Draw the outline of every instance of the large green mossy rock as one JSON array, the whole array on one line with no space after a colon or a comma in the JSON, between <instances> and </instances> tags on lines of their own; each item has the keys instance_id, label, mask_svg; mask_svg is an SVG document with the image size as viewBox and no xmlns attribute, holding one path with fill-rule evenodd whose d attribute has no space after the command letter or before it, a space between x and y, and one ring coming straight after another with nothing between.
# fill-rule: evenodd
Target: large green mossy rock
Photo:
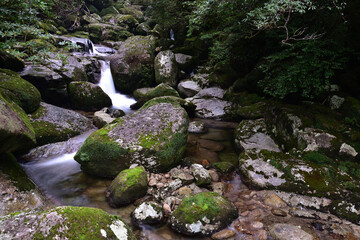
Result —
<instances>
[{"instance_id":1,"label":"large green mossy rock","mask_svg":"<svg viewBox=\"0 0 360 240\"><path fill-rule=\"evenodd\" d=\"M43 145L49 143L64 141L72 137L73 137L93 128L93 126L90 120L84 116L74 111L65 109L48 104L42 102L40 107L33 113L30 116L31 123L35 131L37 143L39 145Z\"/></svg>"},{"instance_id":2,"label":"large green mossy rock","mask_svg":"<svg viewBox=\"0 0 360 240\"><path fill-rule=\"evenodd\" d=\"M203 192L192 196L184 198L178 207L173 213L169 220L170 226L172 229L180 233L188 235L209 235L226 227L234 220L238 217L238 212L233 203L232 203L224 197L214 192Z\"/></svg>"},{"instance_id":3,"label":"large green mossy rock","mask_svg":"<svg viewBox=\"0 0 360 240\"><path fill-rule=\"evenodd\" d=\"M154 68L153 70L154 62L155 38L152 36L134 36L128 38L120 47L117 53L109 56L111 70L113 74L114 79L114 83L117 89L124 92L128 93L132 93L136 89L146 87L151 87L155 84L154 77Z\"/></svg>"},{"instance_id":4,"label":"large green mossy rock","mask_svg":"<svg viewBox=\"0 0 360 240\"><path fill-rule=\"evenodd\" d=\"M23 151L29 150L33 146L36 144L35 133L33 128L28 117L24 111L17 105L13 102L5 100L0 93L0 153L4 152Z\"/></svg>"},{"instance_id":5,"label":"large green mossy rock","mask_svg":"<svg viewBox=\"0 0 360 240\"><path fill-rule=\"evenodd\" d=\"M100 86L94 84L89 82L71 82L69 85L69 95L71 100L72 106L78 109L84 110L95 111L103 108L104 107L110 107L112 104L110 97L102 90Z\"/></svg>"},{"instance_id":6,"label":"large green mossy rock","mask_svg":"<svg viewBox=\"0 0 360 240\"><path fill-rule=\"evenodd\" d=\"M133 114L120 118L91 134L87 139L75 156L75 160L81 164L81 168L86 172L94 175L106 177L114 177L121 171L128 168L135 163L144 166L147 170L157 172L167 171L181 160L185 152L187 138L188 116L185 110L178 103L159 103L141 109Z\"/></svg>"},{"instance_id":7,"label":"large green mossy rock","mask_svg":"<svg viewBox=\"0 0 360 240\"><path fill-rule=\"evenodd\" d=\"M24 68L24 64L21 60L10 54L2 50L0 50L0 68L4 68L13 70L14 71L20 71Z\"/></svg>"},{"instance_id":8,"label":"large green mossy rock","mask_svg":"<svg viewBox=\"0 0 360 240\"><path fill-rule=\"evenodd\" d=\"M130 228L123 220L116 216L110 215L102 210L101 209L81 207L57 207L44 211L35 211L21 212L0 218L0 239L80 239L109 239L113 240L117 239L126 240L136 240L135 236Z\"/></svg>"},{"instance_id":9,"label":"large green mossy rock","mask_svg":"<svg viewBox=\"0 0 360 240\"><path fill-rule=\"evenodd\" d=\"M154 88L148 91L142 96L140 97L136 103L131 106L131 108L136 109L140 108L140 107L148 101L152 99L157 97L168 96L180 97L177 91L166 83L162 83L160 84Z\"/></svg>"},{"instance_id":10,"label":"large green mossy rock","mask_svg":"<svg viewBox=\"0 0 360 240\"><path fill-rule=\"evenodd\" d=\"M146 194L148 187L147 173L143 167L135 167L135 168L123 170L117 176L112 182L107 192L106 196L110 206L114 206L114 207L128 204L142 197Z\"/></svg>"},{"instance_id":11,"label":"large green mossy rock","mask_svg":"<svg viewBox=\"0 0 360 240\"><path fill-rule=\"evenodd\" d=\"M40 105L41 97L40 93L35 86L20 77L19 74L10 70L0 69L0 91L3 96L19 105L26 113L30 113L36 110Z\"/></svg>"},{"instance_id":12,"label":"large green mossy rock","mask_svg":"<svg viewBox=\"0 0 360 240\"><path fill-rule=\"evenodd\" d=\"M162 83L166 83L172 87L176 87L177 85L178 66L176 60L175 55L172 51L168 50L167 51L163 51L159 52L155 58L154 66L155 70L155 79L158 84Z\"/></svg>"},{"instance_id":13,"label":"large green mossy rock","mask_svg":"<svg viewBox=\"0 0 360 240\"><path fill-rule=\"evenodd\" d=\"M239 155L240 170L244 182L257 189L274 189L306 195L321 197L325 197L333 199L341 199L355 201L360 201L360 196L359 192L360 188L360 174L349 169L351 162L340 162L333 160L318 152L307 152L302 156L297 153L293 155L289 153L271 152L264 150L258 153L248 151ZM353 167L357 167L356 164L353 163Z\"/></svg>"}]
</instances>

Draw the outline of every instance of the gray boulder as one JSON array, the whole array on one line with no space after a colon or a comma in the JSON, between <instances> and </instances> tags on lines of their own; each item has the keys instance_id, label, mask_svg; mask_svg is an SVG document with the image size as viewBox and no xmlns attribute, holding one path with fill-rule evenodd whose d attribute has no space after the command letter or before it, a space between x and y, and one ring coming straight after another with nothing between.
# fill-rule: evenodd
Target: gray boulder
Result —
<instances>
[{"instance_id":1,"label":"gray boulder","mask_svg":"<svg viewBox=\"0 0 360 240\"><path fill-rule=\"evenodd\" d=\"M209 171L205 169L202 165L198 164L192 164L190 170L191 170L191 174L194 176L196 183L196 185L201 186L208 185L211 183L212 179L210 174Z\"/></svg>"},{"instance_id":2,"label":"gray boulder","mask_svg":"<svg viewBox=\"0 0 360 240\"><path fill-rule=\"evenodd\" d=\"M143 224L156 224L161 222L164 218L163 210L161 205L155 202L145 202L141 204L132 212L132 218L136 224L140 225Z\"/></svg>"},{"instance_id":3,"label":"gray boulder","mask_svg":"<svg viewBox=\"0 0 360 240\"><path fill-rule=\"evenodd\" d=\"M225 92L226 91L218 87L212 87L210 88L206 88L199 91L194 97L197 98L204 98L209 97L223 99Z\"/></svg>"},{"instance_id":4,"label":"gray boulder","mask_svg":"<svg viewBox=\"0 0 360 240\"><path fill-rule=\"evenodd\" d=\"M178 53L175 54L175 59L178 65L181 70L187 71L191 70L192 66L193 60L192 56L184 54Z\"/></svg>"},{"instance_id":5,"label":"gray boulder","mask_svg":"<svg viewBox=\"0 0 360 240\"><path fill-rule=\"evenodd\" d=\"M163 51L159 52L155 58L154 69L155 67L155 79L157 83L166 83L173 87L176 87L177 83L178 67L175 58L175 54L169 50L165 51Z\"/></svg>"},{"instance_id":6,"label":"gray boulder","mask_svg":"<svg viewBox=\"0 0 360 240\"><path fill-rule=\"evenodd\" d=\"M227 109L230 108L231 104L230 102L218 99L219 98L187 98L186 101L190 102L196 105L195 114L196 117L203 118L216 119L220 119L226 116L227 112Z\"/></svg>"},{"instance_id":7,"label":"gray boulder","mask_svg":"<svg viewBox=\"0 0 360 240\"><path fill-rule=\"evenodd\" d=\"M65 109L58 107L45 103L41 103L41 106L33 113L29 115L31 123L34 128L37 142L38 145L43 145L49 143L58 142L63 141L80 134L94 127L93 126L90 120L84 116L74 111Z\"/></svg>"},{"instance_id":8,"label":"gray boulder","mask_svg":"<svg viewBox=\"0 0 360 240\"><path fill-rule=\"evenodd\" d=\"M198 93L201 89L201 88L197 82L189 80L185 80L180 82L177 87L179 92L181 96L186 97L192 97Z\"/></svg>"},{"instance_id":9,"label":"gray boulder","mask_svg":"<svg viewBox=\"0 0 360 240\"><path fill-rule=\"evenodd\" d=\"M280 152L279 148L274 141L270 136L267 131L264 119L260 119L256 120L243 120L236 129L234 134L235 138L235 142L238 150L241 151L246 151L253 150L257 152L264 150L272 151L276 152Z\"/></svg>"},{"instance_id":10,"label":"gray boulder","mask_svg":"<svg viewBox=\"0 0 360 240\"><path fill-rule=\"evenodd\" d=\"M167 103L155 103L149 104L133 114L122 117L98 130L88 137L83 145L76 155L75 160L79 162L84 171L95 175L107 177L116 176L118 172L128 168L135 163L140 164L150 171L166 171L180 161L184 155L187 137L188 119L186 111L175 102Z\"/></svg>"}]
</instances>

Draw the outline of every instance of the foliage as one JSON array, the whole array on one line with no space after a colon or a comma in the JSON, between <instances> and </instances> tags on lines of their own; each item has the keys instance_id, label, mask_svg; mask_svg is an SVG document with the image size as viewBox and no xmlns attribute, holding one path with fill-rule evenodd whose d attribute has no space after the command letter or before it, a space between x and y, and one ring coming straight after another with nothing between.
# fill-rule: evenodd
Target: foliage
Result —
<instances>
[{"instance_id":1,"label":"foliage","mask_svg":"<svg viewBox=\"0 0 360 240\"><path fill-rule=\"evenodd\" d=\"M336 70L342 69L348 60L346 49L338 45L326 40L319 40L315 41L296 42L293 46L287 47L282 51L266 57L264 62L258 68L265 74L265 78L258 83L266 94L279 98L283 98L290 94L297 93L303 97L310 98L314 98L323 92L330 84L330 80L334 77Z\"/></svg>"}]
</instances>

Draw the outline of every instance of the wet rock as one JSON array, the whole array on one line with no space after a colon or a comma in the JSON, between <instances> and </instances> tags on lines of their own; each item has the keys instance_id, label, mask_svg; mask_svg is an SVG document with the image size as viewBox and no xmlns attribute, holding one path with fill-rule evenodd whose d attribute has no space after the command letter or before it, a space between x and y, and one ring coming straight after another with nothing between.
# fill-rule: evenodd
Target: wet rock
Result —
<instances>
[{"instance_id":1,"label":"wet rock","mask_svg":"<svg viewBox=\"0 0 360 240\"><path fill-rule=\"evenodd\" d=\"M185 152L186 141L187 137L188 117L184 109L175 103L161 103L153 105L149 104L133 114L122 117L91 134L77 153L75 159L81 164L81 168L88 173L100 176L115 176L118 172L127 168L134 163L144 166L148 171L158 171L163 172L175 165L181 160Z\"/></svg>"},{"instance_id":2,"label":"wet rock","mask_svg":"<svg viewBox=\"0 0 360 240\"><path fill-rule=\"evenodd\" d=\"M220 176L217 171L211 169L207 171L209 172L209 173L213 182L218 182L220 180Z\"/></svg>"},{"instance_id":3,"label":"wet rock","mask_svg":"<svg viewBox=\"0 0 360 240\"><path fill-rule=\"evenodd\" d=\"M226 147L223 144L216 141L213 141L205 139L199 139L198 142L200 147L217 152L221 151Z\"/></svg>"},{"instance_id":4,"label":"wet rock","mask_svg":"<svg viewBox=\"0 0 360 240\"><path fill-rule=\"evenodd\" d=\"M291 239L304 240L312 240L315 238L314 237L297 226L296 226L289 224L275 224L270 227L270 235L274 238L278 240L287 240Z\"/></svg>"},{"instance_id":5,"label":"wet rock","mask_svg":"<svg viewBox=\"0 0 360 240\"><path fill-rule=\"evenodd\" d=\"M0 93L0 153L5 152L10 152L18 150L25 151L29 149L36 144L35 133L33 128L28 117L24 111L17 105L4 99Z\"/></svg>"},{"instance_id":6,"label":"wet rock","mask_svg":"<svg viewBox=\"0 0 360 240\"><path fill-rule=\"evenodd\" d=\"M193 60L192 56L180 53L176 53L175 55L175 59L180 69L186 71L191 71Z\"/></svg>"},{"instance_id":7,"label":"wet rock","mask_svg":"<svg viewBox=\"0 0 360 240\"><path fill-rule=\"evenodd\" d=\"M80 134L84 132L93 128L91 121L84 116L76 112L58 107L42 102L40 107L35 112L30 115L29 114L31 123L34 128L38 146L50 143L63 141Z\"/></svg>"},{"instance_id":8,"label":"wet rock","mask_svg":"<svg viewBox=\"0 0 360 240\"><path fill-rule=\"evenodd\" d=\"M131 105L132 110L133 109L137 109L144 105L146 102L150 100L158 97L169 96L179 97L179 96L178 92L167 84L166 83L162 83L160 84L154 88L146 92L143 96L139 98L135 104Z\"/></svg>"},{"instance_id":9,"label":"wet rock","mask_svg":"<svg viewBox=\"0 0 360 240\"><path fill-rule=\"evenodd\" d=\"M270 136L267 131L266 126L264 119L260 119L256 120L243 120L236 129L234 134L235 136L235 142L238 149L242 151L254 150L258 152L262 150L267 150L276 152L280 152L279 148L274 141Z\"/></svg>"},{"instance_id":10,"label":"wet rock","mask_svg":"<svg viewBox=\"0 0 360 240\"><path fill-rule=\"evenodd\" d=\"M238 215L236 207L230 202L216 193L210 192L205 193L200 193L190 197L184 198L179 206L173 213L169 220L170 226L172 229L183 234L190 235L209 235L224 228L232 222Z\"/></svg>"},{"instance_id":11,"label":"wet rock","mask_svg":"<svg viewBox=\"0 0 360 240\"><path fill-rule=\"evenodd\" d=\"M223 118L226 114L227 108L231 107L231 103L217 98L205 98L207 99L201 98L188 98L185 100L191 102L196 105L195 114L196 117L202 118L219 119Z\"/></svg>"},{"instance_id":12,"label":"wet rock","mask_svg":"<svg viewBox=\"0 0 360 240\"><path fill-rule=\"evenodd\" d=\"M222 182L215 182L214 184L214 181L211 185L211 187L212 191L218 193L220 195L224 195L226 187L226 183Z\"/></svg>"},{"instance_id":13,"label":"wet rock","mask_svg":"<svg viewBox=\"0 0 360 240\"><path fill-rule=\"evenodd\" d=\"M198 164L192 164L190 169L192 174L194 177L197 185L200 186L209 185L211 182L211 177L208 171L202 165Z\"/></svg>"},{"instance_id":14,"label":"wet rock","mask_svg":"<svg viewBox=\"0 0 360 240\"><path fill-rule=\"evenodd\" d=\"M78 109L91 111L98 110L105 107L110 107L112 104L110 97L102 90L100 86L94 84L89 82L71 82L69 85L69 95L71 100L72 106Z\"/></svg>"},{"instance_id":15,"label":"wet rock","mask_svg":"<svg viewBox=\"0 0 360 240\"><path fill-rule=\"evenodd\" d=\"M133 95L135 100L138 100L142 98L150 91L154 89L155 88L140 88L135 90L134 89Z\"/></svg>"},{"instance_id":16,"label":"wet rock","mask_svg":"<svg viewBox=\"0 0 360 240\"><path fill-rule=\"evenodd\" d=\"M256 230L260 229L264 227L264 224L263 223L258 221L255 221L251 223L250 226L252 229Z\"/></svg>"},{"instance_id":17,"label":"wet rock","mask_svg":"<svg viewBox=\"0 0 360 240\"><path fill-rule=\"evenodd\" d=\"M136 239L132 231L126 223L118 217L110 215L102 210L94 208L78 207L58 207L43 211L34 211L22 212L6 216L0 219L0 230L1 228L0 239L70 239L76 236L76 237L83 236L84 239L115 239L134 240Z\"/></svg>"},{"instance_id":18,"label":"wet rock","mask_svg":"<svg viewBox=\"0 0 360 240\"><path fill-rule=\"evenodd\" d=\"M182 187L178 189L178 194L183 197L184 196L188 196L192 194L192 191L189 187L185 186L186 187Z\"/></svg>"},{"instance_id":19,"label":"wet rock","mask_svg":"<svg viewBox=\"0 0 360 240\"><path fill-rule=\"evenodd\" d=\"M356 157L358 154L358 152L351 146L345 143L343 143L340 148L339 153L343 155L347 155L351 157Z\"/></svg>"},{"instance_id":20,"label":"wet rock","mask_svg":"<svg viewBox=\"0 0 360 240\"><path fill-rule=\"evenodd\" d=\"M206 128L204 123L201 121L191 121L189 125L188 132L191 133L204 133L206 132Z\"/></svg>"},{"instance_id":21,"label":"wet rock","mask_svg":"<svg viewBox=\"0 0 360 240\"><path fill-rule=\"evenodd\" d=\"M329 105L332 110L334 110L339 109L344 102L345 100L345 98L340 97L336 95L333 95L330 99Z\"/></svg>"},{"instance_id":22,"label":"wet rock","mask_svg":"<svg viewBox=\"0 0 360 240\"><path fill-rule=\"evenodd\" d=\"M122 170L118 175L112 182L109 188L106 193L107 200L111 206L115 207L128 204L135 201L137 199L142 197L146 194L148 186L147 177L147 173L143 167L135 167L137 168Z\"/></svg>"},{"instance_id":23,"label":"wet rock","mask_svg":"<svg viewBox=\"0 0 360 240\"><path fill-rule=\"evenodd\" d=\"M288 214L284 211L280 209L272 209L271 212L273 215L282 217L286 217L287 215Z\"/></svg>"},{"instance_id":24,"label":"wet rock","mask_svg":"<svg viewBox=\"0 0 360 240\"><path fill-rule=\"evenodd\" d=\"M178 84L177 88L181 96L186 97L192 97L196 95L201 89L201 87L194 81L188 80L184 80L186 81L182 81Z\"/></svg>"},{"instance_id":25,"label":"wet rock","mask_svg":"<svg viewBox=\"0 0 360 240\"><path fill-rule=\"evenodd\" d=\"M331 200L327 198L323 198L308 196L299 195L294 193L278 192L275 194L278 195L282 200L286 202L286 204L292 207L302 207L311 208L319 210L321 209L325 209L329 207L332 201Z\"/></svg>"},{"instance_id":26,"label":"wet rock","mask_svg":"<svg viewBox=\"0 0 360 240\"><path fill-rule=\"evenodd\" d=\"M114 83L117 89L123 92L132 93L136 89L144 87L150 87L154 84L153 67L154 61L155 39L153 36L135 36L127 38L125 42L124 41L116 54L109 56L111 70L113 74L114 79Z\"/></svg>"},{"instance_id":27,"label":"wet rock","mask_svg":"<svg viewBox=\"0 0 360 240\"><path fill-rule=\"evenodd\" d=\"M269 194L265 197L264 202L267 205L276 208L282 208L287 206L287 205L279 196L274 193L270 194Z\"/></svg>"},{"instance_id":28,"label":"wet rock","mask_svg":"<svg viewBox=\"0 0 360 240\"><path fill-rule=\"evenodd\" d=\"M227 239L235 236L236 234L236 232L230 229L226 229L224 230L223 230L212 235L211 238L211 239L218 240Z\"/></svg>"},{"instance_id":29,"label":"wet rock","mask_svg":"<svg viewBox=\"0 0 360 240\"><path fill-rule=\"evenodd\" d=\"M356 224L360 224L360 208L358 204L359 203L353 203L341 200L336 200L338 201L333 201L330 206L330 212L342 218L344 218Z\"/></svg>"},{"instance_id":30,"label":"wet rock","mask_svg":"<svg viewBox=\"0 0 360 240\"><path fill-rule=\"evenodd\" d=\"M166 83L172 87L176 87L178 79L177 80L178 71L178 67L175 58L175 54L169 50L165 51L163 51L159 52L155 58L154 66L155 70L155 78L157 83Z\"/></svg>"},{"instance_id":31,"label":"wet rock","mask_svg":"<svg viewBox=\"0 0 360 240\"><path fill-rule=\"evenodd\" d=\"M0 93L7 99L14 102L22 108L26 113L30 113L36 110L40 106L41 96L39 91L32 84L25 80L20 77L19 74L10 70L0 69Z\"/></svg>"},{"instance_id":32,"label":"wet rock","mask_svg":"<svg viewBox=\"0 0 360 240\"><path fill-rule=\"evenodd\" d=\"M135 209L132 213L132 218L135 223L139 225L142 224L155 224L160 223L163 219L164 218L163 209L161 205L155 202L144 202Z\"/></svg>"},{"instance_id":33,"label":"wet rock","mask_svg":"<svg viewBox=\"0 0 360 240\"><path fill-rule=\"evenodd\" d=\"M226 175L230 173L235 170L235 166L231 163L227 162L216 162L218 163L214 163L214 167L215 167L219 170L221 174Z\"/></svg>"},{"instance_id":34,"label":"wet rock","mask_svg":"<svg viewBox=\"0 0 360 240\"><path fill-rule=\"evenodd\" d=\"M0 50L0 68L11 69L9 70L16 71L21 71L24 67L24 63L18 58L2 50Z\"/></svg>"}]
</instances>

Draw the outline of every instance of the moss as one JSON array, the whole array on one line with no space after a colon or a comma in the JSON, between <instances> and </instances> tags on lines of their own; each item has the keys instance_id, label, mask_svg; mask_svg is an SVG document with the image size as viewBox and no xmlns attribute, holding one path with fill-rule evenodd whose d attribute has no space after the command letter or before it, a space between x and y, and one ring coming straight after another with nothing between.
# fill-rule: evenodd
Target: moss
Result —
<instances>
[{"instance_id":1,"label":"moss","mask_svg":"<svg viewBox=\"0 0 360 240\"><path fill-rule=\"evenodd\" d=\"M30 180L22 168L18 163L16 159L12 154L8 153L2 153L4 154L0 154L0 172L2 172L7 175L17 188L21 191L27 191L31 190L35 188L35 184Z\"/></svg>"},{"instance_id":2,"label":"moss","mask_svg":"<svg viewBox=\"0 0 360 240\"><path fill-rule=\"evenodd\" d=\"M304 159L310 162L320 165L326 164L330 164L330 165L334 164L334 161L325 155L318 152L317 152L311 151L313 152L307 152L303 155Z\"/></svg>"},{"instance_id":3,"label":"moss","mask_svg":"<svg viewBox=\"0 0 360 240\"><path fill-rule=\"evenodd\" d=\"M41 96L39 91L30 83L20 77L19 74L10 70L0 69L0 91L2 91L3 96L9 100L14 102L24 109L25 113L30 113L36 110L40 105Z\"/></svg>"},{"instance_id":4,"label":"moss","mask_svg":"<svg viewBox=\"0 0 360 240\"><path fill-rule=\"evenodd\" d=\"M354 205L356 204L351 203L341 200L336 200L338 201L333 201L330 206L330 212L335 215L348 220L356 224L359 224L360 222L360 214L356 213L359 208L358 204Z\"/></svg>"},{"instance_id":5,"label":"moss","mask_svg":"<svg viewBox=\"0 0 360 240\"><path fill-rule=\"evenodd\" d=\"M235 166L232 163L228 162L217 162L219 163L214 163L214 166L218 169L219 169L222 174L226 175L230 173L235 170Z\"/></svg>"}]
</instances>

